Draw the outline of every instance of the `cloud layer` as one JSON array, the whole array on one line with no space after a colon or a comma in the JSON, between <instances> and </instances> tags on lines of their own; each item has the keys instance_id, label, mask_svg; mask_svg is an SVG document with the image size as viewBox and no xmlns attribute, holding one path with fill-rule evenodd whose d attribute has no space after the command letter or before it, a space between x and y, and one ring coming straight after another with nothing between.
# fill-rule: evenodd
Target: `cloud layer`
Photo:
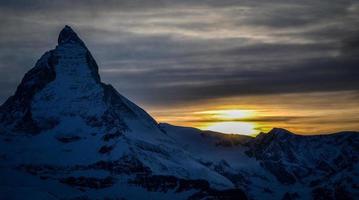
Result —
<instances>
[{"instance_id":1,"label":"cloud layer","mask_svg":"<svg viewBox=\"0 0 359 200\"><path fill-rule=\"evenodd\" d=\"M355 1L337 1L323 2L310 0L300 1L269 0L247 1L186 1L181 0L157 1L148 0L128 1L24 1L0 1L0 101L2 102L13 92L24 73L31 68L42 53L56 45L57 34L65 24L71 25L79 34L91 50L99 65L103 81L113 84L120 92L150 109L161 108L169 108L174 105L185 105L225 98L314 93L322 94L319 98L328 98L323 94L348 92L354 95L359 94L359 25L359 3Z\"/></svg>"}]
</instances>

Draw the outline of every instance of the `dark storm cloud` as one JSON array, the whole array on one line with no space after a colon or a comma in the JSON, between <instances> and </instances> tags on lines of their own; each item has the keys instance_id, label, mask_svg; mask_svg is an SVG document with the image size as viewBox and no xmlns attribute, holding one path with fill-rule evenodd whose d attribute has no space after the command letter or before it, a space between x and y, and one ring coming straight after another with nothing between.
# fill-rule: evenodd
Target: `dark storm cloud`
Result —
<instances>
[{"instance_id":1,"label":"dark storm cloud","mask_svg":"<svg viewBox=\"0 0 359 200\"><path fill-rule=\"evenodd\" d=\"M189 100L200 100L221 97L241 95L281 94L282 93L319 92L330 92L350 90L358 91L359 87L359 82L357 77L359 77L358 62L351 62L322 61L318 60L304 64L299 67L294 67L271 71L242 71L234 74L216 73L214 69L212 75L209 71L205 74L198 73L188 74L185 72L175 72L168 70L168 73L154 75L151 79L161 80L162 84L147 86L140 85L141 89L138 91L136 87L134 92L144 93L152 100L156 102L162 99L178 103ZM150 82L152 80L142 79L146 82ZM173 80L173 76L181 80ZM210 80L196 80L201 78ZM335 64L339 67L333 66Z\"/></svg>"},{"instance_id":2,"label":"dark storm cloud","mask_svg":"<svg viewBox=\"0 0 359 200\"><path fill-rule=\"evenodd\" d=\"M66 24L70 24L76 30L86 43L99 64L103 81L113 84L120 92L134 100L148 105L181 103L212 98L246 95L257 95L336 91L359 91L358 67L359 47L359 4L354 1L332 1L328 2L310 1L183 1L176 0L162 1L44 1L0 1L0 101L4 101L15 89L23 74L32 67L41 54L55 46L58 32Z\"/></svg>"}]
</instances>

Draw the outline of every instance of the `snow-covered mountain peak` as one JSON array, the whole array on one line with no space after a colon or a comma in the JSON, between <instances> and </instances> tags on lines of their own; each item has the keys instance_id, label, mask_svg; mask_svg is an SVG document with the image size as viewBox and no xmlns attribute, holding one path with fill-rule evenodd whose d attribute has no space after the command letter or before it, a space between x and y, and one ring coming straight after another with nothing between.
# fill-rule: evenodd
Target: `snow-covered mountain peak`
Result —
<instances>
[{"instance_id":1,"label":"snow-covered mountain peak","mask_svg":"<svg viewBox=\"0 0 359 200\"><path fill-rule=\"evenodd\" d=\"M284 135L291 135L295 133L290 132L290 131L283 128L275 128L277 127L273 128L267 133L269 134Z\"/></svg>"},{"instance_id":2,"label":"snow-covered mountain peak","mask_svg":"<svg viewBox=\"0 0 359 200\"><path fill-rule=\"evenodd\" d=\"M73 75L82 76L87 73L83 72L90 70L91 77L98 83L100 82L100 77L98 71L98 65L83 41L82 41L71 27L66 25L60 32L58 39L58 45L55 50L56 56L59 60L63 61L66 66L62 71L66 71L71 73ZM83 74L75 74L75 72L81 73Z\"/></svg>"},{"instance_id":3,"label":"snow-covered mountain peak","mask_svg":"<svg viewBox=\"0 0 359 200\"><path fill-rule=\"evenodd\" d=\"M59 45L67 43L77 43L82 45L84 44L83 42L78 36L75 32L70 26L66 25L60 32L59 36L58 37L58 43Z\"/></svg>"},{"instance_id":4,"label":"snow-covered mountain peak","mask_svg":"<svg viewBox=\"0 0 359 200\"><path fill-rule=\"evenodd\" d=\"M271 129L267 134L265 134L268 138L268 136L278 138L288 138L292 136L295 136L295 134L285 129L281 128L275 128Z\"/></svg>"},{"instance_id":5,"label":"snow-covered mountain peak","mask_svg":"<svg viewBox=\"0 0 359 200\"><path fill-rule=\"evenodd\" d=\"M184 179L204 179L218 188L232 188L234 183L201 163L194 157L177 145L175 140L162 131L156 121L141 108L120 94L110 85L101 82L98 72L98 67L93 57L83 42L70 27L66 26L59 35L59 43L56 48L45 53L31 70L25 74L14 95L7 100L0 108L0 142L2 137L18 137L19 141L3 145L7 152L18 152L12 148L20 147L26 149L17 154L11 162L16 164L23 163L32 163L38 165L48 165L57 166L65 164L69 166L82 165L87 167L100 163L118 163L125 165L129 162L129 168L137 173L144 173L147 179L154 175L173 176Z\"/></svg>"},{"instance_id":6,"label":"snow-covered mountain peak","mask_svg":"<svg viewBox=\"0 0 359 200\"><path fill-rule=\"evenodd\" d=\"M52 130L56 129L60 132L75 132L79 133L83 132L88 135L88 128L95 128L98 133L109 132L110 129L115 132L127 130L136 129L145 126L157 130L154 132L161 132L158 128L156 122L143 110L118 93L112 86L102 83L99 76L97 63L84 43L72 29L71 27L65 26L61 31L58 38L58 44L56 48L45 53L37 62L35 66L28 72L25 75L13 96L8 99L0 108L0 130L7 132L20 132L28 134L40 133L46 130ZM77 122L78 127L68 126L68 122ZM65 131L60 127L68 127ZM79 127L81 123L83 126Z\"/></svg>"}]
</instances>

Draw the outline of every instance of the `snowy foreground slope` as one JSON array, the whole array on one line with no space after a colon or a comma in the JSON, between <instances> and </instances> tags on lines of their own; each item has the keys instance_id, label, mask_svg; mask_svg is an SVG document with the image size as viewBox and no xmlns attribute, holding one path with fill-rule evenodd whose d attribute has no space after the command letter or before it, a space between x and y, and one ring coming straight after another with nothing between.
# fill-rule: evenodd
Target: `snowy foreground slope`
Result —
<instances>
[{"instance_id":1,"label":"snowy foreground slope","mask_svg":"<svg viewBox=\"0 0 359 200\"><path fill-rule=\"evenodd\" d=\"M342 132L329 135L311 136L304 136L296 135L283 129L274 128L269 133L261 134L254 138L246 136L226 135L219 133L204 131L192 128L178 127L166 124L159 124L165 132L182 145L183 149L196 156L199 161L210 168L229 179L237 188L241 188L246 194L249 199L359 199L359 132Z\"/></svg>"},{"instance_id":2,"label":"snowy foreground slope","mask_svg":"<svg viewBox=\"0 0 359 200\"><path fill-rule=\"evenodd\" d=\"M266 134L261 134L255 138L239 135L233 136L190 128L179 127L158 123L142 109L121 95L110 85L102 83L98 73L98 66L84 43L70 27L66 26L60 33L56 48L45 53L25 76L14 94L0 108L0 199L359 199L359 134L355 132L346 132L323 136L299 136L282 129L274 129Z\"/></svg>"}]
</instances>

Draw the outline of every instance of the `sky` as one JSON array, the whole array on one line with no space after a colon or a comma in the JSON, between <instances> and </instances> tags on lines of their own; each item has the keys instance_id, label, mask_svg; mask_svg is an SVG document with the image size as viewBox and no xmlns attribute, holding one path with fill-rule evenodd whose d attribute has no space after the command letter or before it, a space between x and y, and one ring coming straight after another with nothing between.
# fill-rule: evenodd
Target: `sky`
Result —
<instances>
[{"instance_id":1,"label":"sky","mask_svg":"<svg viewBox=\"0 0 359 200\"><path fill-rule=\"evenodd\" d=\"M15 90L24 74L31 68L44 52L56 46L58 33L66 24L71 26L84 41L97 61L103 82L110 83L121 93L145 109L158 121L179 125L224 132L254 135L260 132L266 132L273 127L281 127L300 134L324 134L347 130L359 130L359 1L333 0L329 1L251 0L245 1L219 0L175 0L161 1L157 0L85 1L16 0L10 1L0 0L0 103L4 102Z\"/></svg>"}]
</instances>

